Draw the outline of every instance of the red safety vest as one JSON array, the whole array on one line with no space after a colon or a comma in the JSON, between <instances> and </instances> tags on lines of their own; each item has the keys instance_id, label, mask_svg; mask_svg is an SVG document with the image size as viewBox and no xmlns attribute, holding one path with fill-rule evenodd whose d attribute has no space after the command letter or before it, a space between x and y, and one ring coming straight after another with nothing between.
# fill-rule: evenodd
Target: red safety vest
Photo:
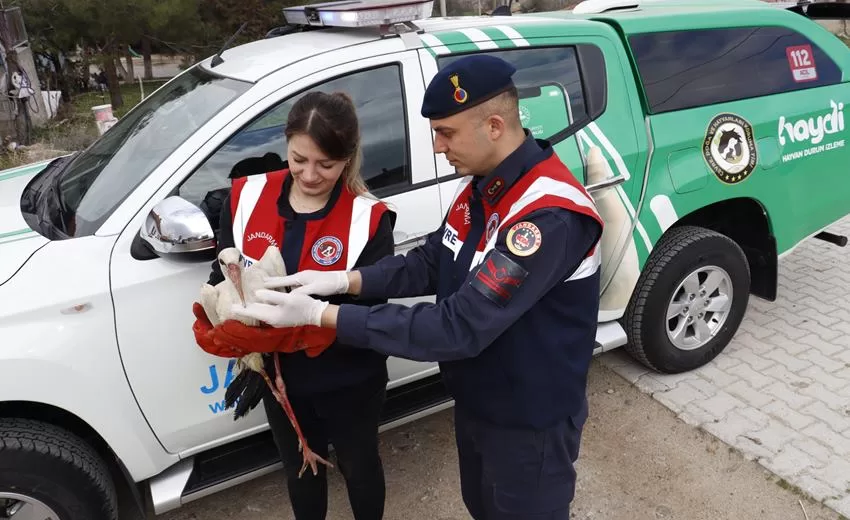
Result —
<instances>
[{"instance_id":1,"label":"red safety vest","mask_svg":"<svg viewBox=\"0 0 850 520\"><path fill-rule=\"evenodd\" d=\"M525 216L543 207L559 207L589 216L604 225L593 200L588 193L556 155L552 154L549 158L542 161L525 174L492 206L484 198L482 202L484 207L485 231L479 241L469 269L477 267L489 251L494 248L499 233L504 229L512 230L513 243L519 248L535 248L535 227L528 227L521 222ZM447 219L442 241L457 257L471 228L469 201L472 195L471 177L467 177L459 185ZM598 243L587 254L585 259L567 281L583 278L592 274L599 268L601 261ZM482 191L491 193L504 188L499 179L495 179Z\"/></svg>"},{"instance_id":2,"label":"red safety vest","mask_svg":"<svg viewBox=\"0 0 850 520\"><path fill-rule=\"evenodd\" d=\"M382 215L390 209L383 202L363 196L358 196L343 187L336 202L324 218L305 221L306 226L303 246L299 259L297 271L312 270L328 271L337 270L350 270L356 263L367 243L374 237ZM265 174L242 177L233 180L231 195L231 209L234 244L246 258L248 265L259 260L270 245L280 248L284 241L286 219L278 213L278 201L289 170L280 170ZM293 338L299 349L305 349L308 356L315 357L332 344L336 337L336 330L314 326L303 326Z\"/></svg>"},{"instance_id":3,"label":"red safety vest","mask_svg":"<svg viewBox=\"0 0 850 520\"><path fill-rule=\"evenodd\" d=\"M366 245L376 232L381 217L388 208L383 202L363 196L356 196L343 187L334 206L324 218L306 221L304 244L297 269L329 271L336 270L350 270L355 264ZM281 170L261 175L241 177L234 180L231 195L232 226L234 242L248 261L255 262L264 254L269 245L280 247L284 240L286 219L278 214L278 202L288 170Z\"/></svg>"}]
</instances>

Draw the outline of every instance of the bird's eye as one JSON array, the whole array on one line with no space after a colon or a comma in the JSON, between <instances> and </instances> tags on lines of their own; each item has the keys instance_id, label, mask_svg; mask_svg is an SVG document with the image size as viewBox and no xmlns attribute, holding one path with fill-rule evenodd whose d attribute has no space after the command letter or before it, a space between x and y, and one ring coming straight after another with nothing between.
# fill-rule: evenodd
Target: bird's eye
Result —
<instances>
[{"instance_id":1,"label":"bird's eye","mask_svg":"<svg viewBox=\"0 0 850 520\"><path fill-rule=\"evenodd\" d=\"M220 259L219 260L219 264L223 266L224 265L224 261Z\"/></svg>"}]
</instances>

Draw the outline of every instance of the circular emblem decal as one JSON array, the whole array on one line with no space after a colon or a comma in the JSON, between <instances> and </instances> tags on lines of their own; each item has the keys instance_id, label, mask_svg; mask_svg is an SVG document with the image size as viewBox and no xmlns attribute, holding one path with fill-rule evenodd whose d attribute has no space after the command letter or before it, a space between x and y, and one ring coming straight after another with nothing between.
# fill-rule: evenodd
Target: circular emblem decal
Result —
<instances>
[{"instance_id":1,"label":"circular emblem decal","mask_svg":"<svg viewBox=\"0 0 850 520\"><path fill-rule=\"evenodd\" d=\"M529 256L538 250L542 242L542 236L538 227L530 222L524 221L518 223L511 227L507 235L506 241L508 249L514 254L518 256Z\"/></svg>"},{"instance_id":2,"label":"circular emblem decal","mask_svg":"<svg viewBox=\"0 0 850 520\"><path fill-rule=\"evenodd\" d=\"M314 261L321 265L326 266L334 264L341 258L343 246L341 241L337 238L332 236L326 236L317 240L312 247L311 253Z\"/></svg>"},{"instance_id":3,"label":"circular emblem decal","mask_svg":"<svg viewBox=\"0 0 850 520\"><path fill-rule=\"evenodd\" d=\"M495 233L498 228L499 220L500 218L498 213L493 213L490 217L487 224L486 229L486 240L488 243Z\"/></svg>"},{"instance_id":4,"label":"circular emblem decal","mask_svg":"<svg viewBox=\"0 0 850 520\"><path fill-rule=\"evenodd\" d=\"M703 155L709 167L721 181L730 184L735 184L744 180L752 173L757 163L757 152L752 127L749 122L739 116L729 113L723 113L714 117L708 126L703 146Z\"/></svg>"}]
</instances>

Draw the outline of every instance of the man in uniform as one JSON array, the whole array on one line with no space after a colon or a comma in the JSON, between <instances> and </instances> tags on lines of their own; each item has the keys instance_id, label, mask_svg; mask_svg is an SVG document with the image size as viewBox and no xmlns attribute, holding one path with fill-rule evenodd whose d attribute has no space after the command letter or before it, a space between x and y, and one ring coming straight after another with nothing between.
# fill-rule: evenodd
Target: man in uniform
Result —
<instances>
[{"instance_id":1,"label":"man in uniform","mask_svg":"<svg viewBox=\"0 0 850 520\"><path fill-rule=\"evenodd\" d=\"M575 488L575 462L587 413L586 380L595 340L599 299L599 250L602 222L590 197L545 141L536 140L521 126L512 65L495 57L474 54L449 64L434 77L425 94L421 115L430 119L435 135L435 153L442 153L464 178L441 228L429 235L424 245L351 272L306 272L267 281L267 288L296 287L292 292L257 291L264 302L233 311L282 327L310 324L334 327L341 342L408 359L440 362L441 375L455 402L455 424L463 500L474 519L568 519ZM354 294L362 298L399 298L436 294L436 303L388 304L373 306L329 305L308 295Z\"/></svg>"}]
</instances>

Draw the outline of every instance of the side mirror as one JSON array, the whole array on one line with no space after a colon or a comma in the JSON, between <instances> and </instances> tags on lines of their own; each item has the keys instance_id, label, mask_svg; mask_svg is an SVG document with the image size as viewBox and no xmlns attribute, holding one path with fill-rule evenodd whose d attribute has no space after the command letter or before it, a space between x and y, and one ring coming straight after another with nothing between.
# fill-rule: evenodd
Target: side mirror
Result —
<instances>
[{"instance_id":1,"label":"side mirror","mask_svg":"<svg viewBox=\"0 0 850 520\"><path fill-rule=\"evenodd\" d=\"M163 200L154 207L149 214L139 234L140 238L144 241L158 254L185 253L194 253L204 251L214 250L216 246L214 232L206 216L200 208L178 196L172 196Z\"/></svg>"}]
</instances>

